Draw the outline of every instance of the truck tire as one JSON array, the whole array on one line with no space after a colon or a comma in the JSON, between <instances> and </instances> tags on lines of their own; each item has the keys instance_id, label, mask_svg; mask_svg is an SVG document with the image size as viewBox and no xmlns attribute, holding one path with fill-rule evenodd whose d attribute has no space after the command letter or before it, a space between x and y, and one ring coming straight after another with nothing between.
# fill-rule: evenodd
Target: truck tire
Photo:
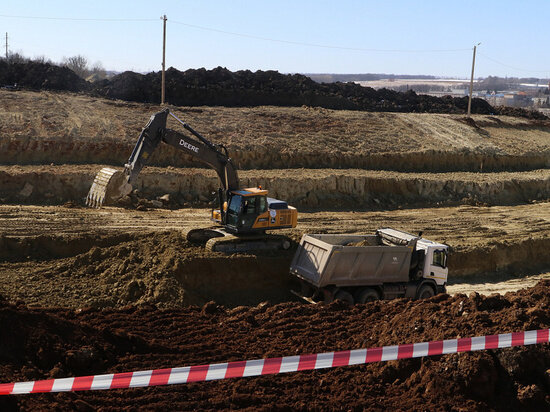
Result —
<instances>
[{"instance_id":1,"label":"truck tire","mask_svg":"<svg viewBox=\"0 0 550 412\"><path fill-rule=\"evenodd\" d=\"M339 290L335 293L334 298L334 300L340 300L349 304L350 305L354 305L354 301L353 297L350 293L343 290Z\"/></svg>"},{"instance_id":2,"label":"truck tire","mask_svg":"<svg viewBox=\"0 0 550 412\"><path fill-rule=\"evenodd\" d=\"M418 291L417 298L420 299L426 299L434 296L435 294L433 287L427 284L423 284Z\"/></svg>"},{"instance_id":3,"label":"truck tire","mask_svg":"<svg viewBox=\"0 0 550 412\"><path fill-rule=\"evenodd\" d=\"M371 288L365 288L358 293L357 298L357 302L360 303L366 303L375 301L380 299L380 295L379 294L375 289Z\"/></svg>"}]
</instances>

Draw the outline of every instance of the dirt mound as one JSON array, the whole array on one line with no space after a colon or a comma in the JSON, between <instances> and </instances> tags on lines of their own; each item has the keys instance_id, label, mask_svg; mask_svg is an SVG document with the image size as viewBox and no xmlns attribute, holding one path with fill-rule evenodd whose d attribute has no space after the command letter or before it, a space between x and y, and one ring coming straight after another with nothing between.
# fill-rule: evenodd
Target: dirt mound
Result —
<instances>
[{"instance_id":1,"label":"dirt mound","mask_svg":"<svg viewBox=\"0 0 550 412\"><path fill-rule=\"evenodd\" d=\"M32 61L24 63L9 63L4 60L0 60L0 85L11 85L16 84L21 87L40 90L42 89L46 90L85 91L89 89L89 84L77 75L70 69L46 63L41 63Z\"/></svg>"},{"instance_id":2,"label":"dirt mound","mask_svg":"<svg viewBox=\"0 0 550 412\"><path fill-rule=\"evenodd\" d=\"M317 83L308 77L300 74L287 75L274 71L255 71L245 70L233 72L221 67L210 70L200 69L190 69L183 72L173 68L166 70L166 100L171 104L179 106L226 106L233 107L270 106L309 106L340 110L353 110L385 112L436 113L462 113L466 111L468 99L446 96L441 98L427 95L418 95L414 91L398 92L386 89L377 90L354 83ZM16 85L33 89L60 90L91 93L92 95L129 101L155 103L160 101L161 72L152 72L144 75L128 71L111 78L91 83L81 78L68 68L40 62L10 63L0 60L0 85ZM494 108L484 99L472 99L472 113L483 114L503 114L534 119L548 119L542 113L516 108Z\"/></svg>"},{"instance_id":3,"label":"dirt mound","mask_svg":"<svg viewBox=\"0 0 550 412\"><path fill-rule=\"evenodd\" d=\"M220 66L212 70L192 69L182 72L172 67L166 71L167 102L180 106L283 106L310 106L337 109L396 112L463 113L467 106L467 99L447 97L441 98L424 95L417 95L413 90L403 93L384 89L378 90L363 87L354 83L334 83L320 84L315 82L308 77L300 74L288 75L281 74L276 71L260 71L252 72L248 70L232 72ZM125 100L144 102L158 102L160 98L160 72L154 72L143 75L132 72L126 72L97 84L93 93L99 96ZM488 114L496 112L485 100L473 99L472 113Z\"/></svg>"},{"instance_id":4,"label":"dirt mound","mask_svg":"<svg viewBox=\"0 0 550 412\"><path fill-rule=\"evenodd\" d=\"M32 311L21 305L12 305L0 301L0 324L8 333L3 333L0 342L0 374L3 380L22 381L99 373L116 364L116 360L128 352L148 353L153 349L140 338L108 327L91 328L57 316L53 313L46 313L42 311ZM16 410L17 402L15 398L1 397L0 404L3 410Z\"/></svg>"},{"instance_id":5,"label":"dirt mound","mask_svg":"<svg viewBox=\"0 0 550 412\"><path fill-rule=\"evenodd\" d=\"M14 344L21 343L18 357L4 360L0 378L4 382L27 378L42 378L57 375L54 361L71 357L80 361L80 368L70 367L70 359L60 362L67 374L78 371L106 373L272 357L500 333L549 327L550 282L541 282L535 287L518 293L485 297L477 295L437 296L426 301L399 300L373 303L349 308L339 302L328 305L316 306L293 303L226 309L213 303L200 307L161 311L152 307L99 310L83 310L29 311L23 307L5 306L6 319L41 338L42 353L51 353L52 360L41 366L36 345L27 347L18 335L9 341ZM223 409L344 409L365 408L375 410L547 410L550 406L550 386L548 380L550 349L547 344L525 347L432 357L318 371L145 389L23 396L8 399L27 410L46 405L66 409L85 406L89 408L133 408L218 410ZM87 367L91 352L101 360ZM114 328L117 335L107 335ZM28 377L24 371L33 371Z\"/></svg>"},{"instance_id":6,"label":"dirt mound","mask_svg":"<svg viewBox=\"0 0 550 412\"><path fill-rule=\"evenodd\" d=\"M297 300L289 290L299 288L288 272L294 249L276 254L241 255L228 255L210 252L186 242L180 232L160 232L154 233L95 235L89 234L54 236L0 236L0 268L1 290L8 301L22 301L31 306L46 307L120 307L129 304L143 305L152 304L165 308L202 305L211 300L229 307L257 304L264 301L275 303ZM470 246L455 244L449 259L451 281L460 275L476 283L482 274L491 274L493 282L501 274L521 275L546 271L550 262L550 258L546 252L550 246L550 238L526 238L522 241L496 241ZM296 242L301 238L301 232L294 232L289 235ZM353 246L368 246L362 242Z\"/></svg>"},{"instance_id":7,"label":"dirt mound","mask_svg":"<svg viewBox=\"0 0 550 412\"><path fill-rule=\"evenodd\" d=\"M527 110L520 108L504 106L495 107L495 111L494 113L498 115L520 117L524 117L529 119L540 120L548 120L548 117L541 112L536 110Z\"/></svg>"},{"instance_id":8,"label":"dirt mound","mask_svg":"<svg viewBox=\"0 0 550 412\"><path fill-rule=\"evenodd\" d=\"M139 237L109 236L92 243L90 237L61 238L49 243L49 248L42 248L44 237L17 240L7 237L0 237L0 248L5 249L7 260L22 262L10 264L12 273L11 280L3 285L3 290L12 300L17 296L32 306L95 307L118 307L130 304L155 304L160 307L177 307L193 304L201 305L213 299L228 306L253 305L263 301L279 302L291 300L289 268L293 250L255 255L229 255L212 252L188 243L180 232L162 232ZM33 288L25 288L24 294L19 282L32 282ZM56 250L58 254L56 261L42 260L49 255L55 259Z\"/></svg>"}]
</instances>

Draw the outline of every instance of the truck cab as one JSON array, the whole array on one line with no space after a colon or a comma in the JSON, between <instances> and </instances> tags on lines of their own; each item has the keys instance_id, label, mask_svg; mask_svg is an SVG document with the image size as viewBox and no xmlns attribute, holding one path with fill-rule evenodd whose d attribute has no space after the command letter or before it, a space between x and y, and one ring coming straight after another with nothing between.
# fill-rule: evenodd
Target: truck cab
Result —
<instances>
[{"instance_id":1,"label":"truck cab","mask_svg":"<svg viewBox=\"0 0 550 412\"><path fill-rule=\"evenodd\" d=\"M422 277L426 279L433 279L439 288L444 288L447 282L448 274L447 258L448 256L448 246L443 244L428 240L429 239L420 238L417 242L416 248L420 251L424 251L424 256L425 256L423 268L421 268L422 272Z\"/></svg>"},{"instance_id":2,"label":"truck cab","mask_svg":"<svg viewBox=\"0 0 550 412\"><path fill-rule=\"evenodd\" d=\"M411 245L415 243L411 261L411 279L430 279L434 281L439 292L444 292L448 276L447 258L448 254L448 246L444 244L432 241L421 237L421 234L415 235L399 230L388 228L378 229L377 233L387 239L391 239L393 243L398 244L401 242Z\"/></svg>"}]
</instances>

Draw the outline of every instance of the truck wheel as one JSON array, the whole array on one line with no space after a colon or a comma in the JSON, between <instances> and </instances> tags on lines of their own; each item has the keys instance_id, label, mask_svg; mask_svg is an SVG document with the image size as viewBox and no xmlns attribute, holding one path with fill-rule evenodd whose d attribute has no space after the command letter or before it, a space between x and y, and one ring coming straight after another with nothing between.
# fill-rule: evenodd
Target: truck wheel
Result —
<instances>
[{"instance_id":1,"label":"truck wheel","mask_svg":"<svg viewBox=\"0 0 550 412\"><path fill-rule=\"evenodd\" d=\"M334 296L334 300L340 300L349 304L350 305L354 305L354 301L353 297L350 293L343 290L338 290Z\"/></svg>"},{"instance_id":2,"label":"truck wheel","mask_svg":"<svg viewBox=\"0 0 550 412\"><path fill-rule=\"evenodd\" d=\"M357 299L359 303L363 303L372 302L380 299L380 297L378 293L375 289L371 288L365 288L358 294Z\"/></svg>"},{"instance_id":3,"label":"truck wheel","mask_svg":"<svg viewBox=\"0 0 550 412\"><path fill-rule=\"evenodd\" d=\"M424 285L419 289L418 294L418 299L426 299L434 296L435 294L434 289L429 285Z\"/></svg>"}]
</instances>

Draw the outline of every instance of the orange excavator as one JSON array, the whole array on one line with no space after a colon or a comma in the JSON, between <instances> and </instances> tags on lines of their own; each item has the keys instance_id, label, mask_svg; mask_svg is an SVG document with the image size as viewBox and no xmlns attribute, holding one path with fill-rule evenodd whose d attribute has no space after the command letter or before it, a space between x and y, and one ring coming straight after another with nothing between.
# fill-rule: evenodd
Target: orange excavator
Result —
<instances>
[{"instance_id":1,"label":"orange excavator","mask_svg":"<svg viewBox=\"0 0 550 412\"><path fill-rule=\"evenodd\" d=\"M286 202L269 197L267 190L260 188L240 188L237 171L224 145L212 143L187 124L176 117L168 108L153 115L141 133L129 159L122 172L112 168L103 168L97 173L86 200L86 204L91 207L100 207L104 204L112 203L131 192L141 170L146 165L152 154L161 141L179 149L208 165L215 170L222 186L217 191L217 206L211 212L211 220L217 224L213 227L194 229L187 232L187 239L192 242L204 244L209 249L228 253L261 250L286 249L290 247L290 240L283 235L266 234L267 230L297 227L297 210ZM178 121L193 137L166 127L167 121L169 115Z\"/></svg>"}]
</instances>

